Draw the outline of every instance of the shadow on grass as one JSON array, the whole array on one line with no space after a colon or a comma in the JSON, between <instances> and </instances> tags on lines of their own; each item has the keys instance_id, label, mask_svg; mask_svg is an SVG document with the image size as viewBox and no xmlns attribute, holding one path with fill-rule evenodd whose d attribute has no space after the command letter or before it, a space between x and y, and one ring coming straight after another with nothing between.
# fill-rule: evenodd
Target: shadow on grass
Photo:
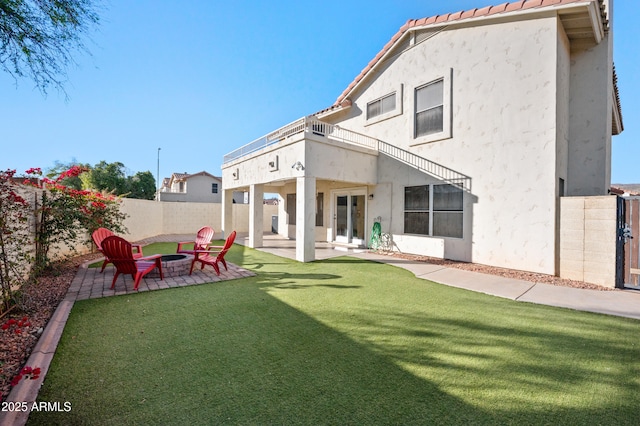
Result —
<instances>
[{"instance_id":1,"label":"shadow on grass","mask_svg":"<svg viewBox=\"0 0 640 426\"><path fill-rule=\"evenodd\" d=\"M258 272L256 277L221 283L79 302L73 310L39 398L43 401L69 401L74 405L70 413L32 413L31 424L521 424L636 424L640 375L637 347L638 321L524 304L433 284L383 264L364 262L361 267L345 258L302 264L248 249L234 248L228 260ZM355 291L328 291L334 288L347 288Z\"/></svg>"},{"instance_id":2,"label":"shadow on grass","mask_svg":"<svg viewBox=\"0 0 640 426\"><path fill-rule=\"evenodd\" d=\"M388 358L371 350L263 291L262 285L249 279L241 285L226 283L79 302L74 307L50 372L40 395L43 401L71 401L73 408L69 413L31 413L30 424L241 424L409 424L495 422L493 416L440 391L437 386L405 371Z\"/></svg>"}]
</instances>

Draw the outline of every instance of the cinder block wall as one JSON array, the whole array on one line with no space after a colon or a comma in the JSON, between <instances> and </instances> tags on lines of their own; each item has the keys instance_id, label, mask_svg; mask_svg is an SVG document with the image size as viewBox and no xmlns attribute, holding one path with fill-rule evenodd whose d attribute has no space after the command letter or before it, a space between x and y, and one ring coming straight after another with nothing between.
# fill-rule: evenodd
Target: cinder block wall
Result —
<instances>
[{"instance_id":1,"label":"cinder block wall","mask_svg":"<svg viewBox=\"0 0 640 426\"><path fill-rule=\"evenodd\" d=\"M124 224L128 230L128 234L123 236L129 240L136 241L162 234L164 225L163 220L163 212L162 203L154 201L146 200L123 198L120 211L127 215Z\"/></svg>"},{"instance_id":2,"label":"cinder block wall","mask_svg":"<svg viewBox=\"0 0 640 426\"><path fill-rule=\"evenodd\" d=\"M126 238L132 241L137 241L157 235L168 234L194 234L203 226L212 226L216 232L216 236L220 236L221 229L222 205L218 203L174 202L162 202L132 199L123 199L121 210L129 216L124 223L128 230ZM249 204L233 204L233 229L240 233L246 233L249 229ZM271 216L278 214L277 206L265 205L263 209L264 219L264 232L271 231Z\"/></svg>"},{"instance_id":3,"label":"cinder block wall","mask_svg":"<svg viewBox=\"0 0 640 426\"><path fill-rule=\"evenodd\" d=\"M560 202L560 260L559 275L563 278L582 281L612 288L615 287L616 261L616 241L617 229L616 216L617 206L615 196L598 196L596 197L561 197Z\"/></svg>"}]
</instances>

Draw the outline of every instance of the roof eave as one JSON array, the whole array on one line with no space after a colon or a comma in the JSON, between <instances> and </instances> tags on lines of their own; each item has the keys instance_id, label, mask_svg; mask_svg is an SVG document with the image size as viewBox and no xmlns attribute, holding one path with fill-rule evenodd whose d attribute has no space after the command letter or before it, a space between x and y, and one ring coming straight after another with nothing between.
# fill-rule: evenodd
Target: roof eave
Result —
<instances>
[{"instance_id":1,"label":"roof eave","mask_svg":"<svg viewBox=\"0 0 640 426\"><path fill-rule=\"evenodd\" d=\"M340 104L344 100L350 97L361 85L366 80L366 76L378 67L391 53L400 42L412 32L427 28L442 29L454 25L464 25L493 20L537 14L547 13L552 10L565 13L572 9L578 9L587 7L593 31L594 38L598 44L604 37L604 26L600 4L600 0L585 0L567 4L544 7L533 7L517 10L510 10L506 7L498 12L476 16L469 16L468 12L458 12L424 19L407 21L391 39L387 46L383 47L383 55L378 54L361 72L358 80L354 80L337 99L333 106Z\"/></svg>"}]
</instances>

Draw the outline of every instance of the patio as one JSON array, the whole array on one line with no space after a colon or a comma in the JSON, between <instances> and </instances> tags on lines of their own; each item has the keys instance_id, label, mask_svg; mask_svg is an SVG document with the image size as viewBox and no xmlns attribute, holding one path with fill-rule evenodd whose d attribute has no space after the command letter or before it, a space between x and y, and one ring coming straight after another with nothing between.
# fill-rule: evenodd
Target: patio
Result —
<instances>
[{"instance_id":1,"label":"patio","mask_svg":"<svg viewBox=\"0 0 640 426\"><path fill-rule=\"evenodd\" d=\"M263 245L255 249L290 259L296 260L296 240L288 239L276 234L266 232L263 236ZM321 260L358 253L366 253L369 249L336 244L328 242L321 242L315 241L315 260ZM236 239L236 243L249 247L249 238L248 234L239 234Z\"/></svg>"}]
</instances>

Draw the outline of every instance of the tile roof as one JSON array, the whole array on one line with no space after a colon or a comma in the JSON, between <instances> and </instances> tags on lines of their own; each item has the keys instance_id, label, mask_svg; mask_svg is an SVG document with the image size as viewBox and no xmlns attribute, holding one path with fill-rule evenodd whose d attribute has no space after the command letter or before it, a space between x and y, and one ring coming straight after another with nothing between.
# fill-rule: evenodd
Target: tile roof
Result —
<instances>
[{"instance_id":1,"label":"tile roof","mask_svg":"<svg viewBox=\"0 0 640 426\"><path fill-rule=\"evenodd\" d=\"M186 172L184 173L174 173L172 174L172 178L176 180L182 180L190 178L196 176L208 176L216 179L221 180L221 178L213 175L205 171L201 171L196 173L190 174Z\"/></svg>"},{"instance_id":2,"label":"tile roof","mask_svg":"<svg viewBox=\"0 0 640 426\"><path fill-rule=\"evenodd\" d=\"M339 108L346 99L348 95L355 87L366 75L393 47L398 40L408 31L413 28L455 22L463 20L481 18L499 14L513 13L537 8L554 7L582 3L586 5L595 1L599 3L601 14L606 31L607 21L603 0L523 0L519 1L505 3L495 6L487 6L479 9L477 8L469 10L417 19L409 19L382 49L340 95L332 106L315 114L321 114Z\"/></svg>"}]
</instances>

